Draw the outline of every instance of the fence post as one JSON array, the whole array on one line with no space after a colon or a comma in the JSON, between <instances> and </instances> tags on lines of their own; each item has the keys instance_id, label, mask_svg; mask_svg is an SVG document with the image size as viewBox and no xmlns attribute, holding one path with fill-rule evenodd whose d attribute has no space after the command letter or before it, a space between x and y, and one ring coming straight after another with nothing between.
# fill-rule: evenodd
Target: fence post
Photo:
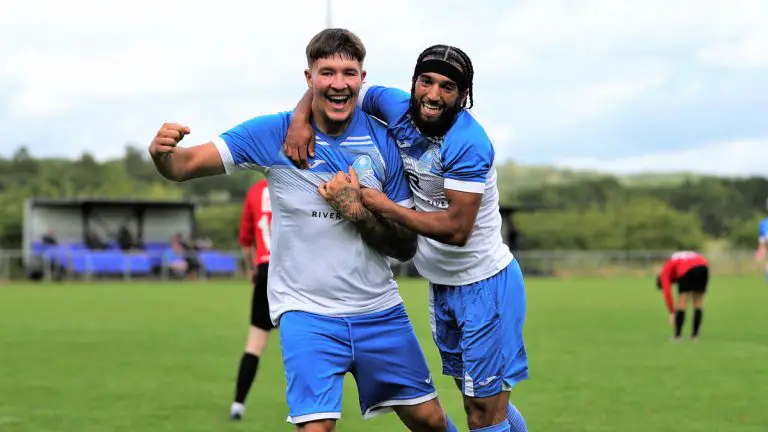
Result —
<instances>
[{"instance_id":1,"label":"fence post","mask_svg":"<svg viewBox=\"0 0 768 432\"><path fill-rule=\"evenodd\" d=\"M0 257L3 259L0 263L0 277L2 281L9 282L10 280L11 256L10 251L4 250L0 250Z\"/></svg>"}]
</instances>

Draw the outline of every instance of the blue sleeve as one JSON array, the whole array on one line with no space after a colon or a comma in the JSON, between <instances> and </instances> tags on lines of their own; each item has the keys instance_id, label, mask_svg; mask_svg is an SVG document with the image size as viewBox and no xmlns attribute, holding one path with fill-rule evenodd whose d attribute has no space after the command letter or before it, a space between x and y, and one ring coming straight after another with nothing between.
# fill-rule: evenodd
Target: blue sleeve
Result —
<instances>
[{"instance_id":1,"label":"blue sleeve","mask_svg":"<svg viewBox=\"0 0 768 432\"><path fill-rule=\"evenodd\" d=\"M494 161L495 153L491 140L479 126L449 131L443 144L442 153L442 159L445 182L444 188L466 192L480 193L484 192L486 180Z\"/></svg>"},{"instance_id":2,"label":"blue sleeve","mask_svg":"<svg viewBox=\"0 0 768 432\"><path fill-rule=\"evenodd\" d=\"M407 112L410 99L410 94L397 88L390 88L382 86L365 86L359 97L359 102L363 111L385 122L388 126L395 122Z\"/></svg>"},{"instance_id":3,"label":"blue sleeve","mask_svg":"<svg viewBox=\"0 0 768 432\"><path fill-rule=\"evenodd\" d=\"M239 169L253 169L262 170L270 167L277 161L282 150L282 146L290 120L290 112L266 115L253 118L234 127L220 134L214 142L218 149L228 174Z\"/></svg>"},{"instance_id":4,"label":"blue sleeve","mask_svg":"<svg viewBox=\"0 0 768 432\"><path fill-rule=\"evenodd\" d=\"M768 219L765 219L760 222L758 230L758 235L760 240L768 240Z\"/></svg>"},{"instance_id":5,"label":"blue sleeve","mask_svg":"<svg viewBox=\"0 0 768 432\"><path fill-rule=\"evenodd\" d=\"M380 148L384 160L386 164L386 177L383 183L383 191L389 199L399 204L404 207L412 208L414 205L412 194L408 184L399 150L393 138L387 134L383 144Z\"/></svg>"}]
</instances>

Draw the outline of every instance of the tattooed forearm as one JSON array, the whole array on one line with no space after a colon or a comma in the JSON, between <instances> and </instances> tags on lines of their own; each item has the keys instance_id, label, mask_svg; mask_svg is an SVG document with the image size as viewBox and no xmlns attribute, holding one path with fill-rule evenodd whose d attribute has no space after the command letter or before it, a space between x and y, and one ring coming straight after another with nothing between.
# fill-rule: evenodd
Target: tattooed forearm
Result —
<instances>
[{"instance_id":1,"label":"tattooed forearm","mask_svg":"<svg viewBox=\"0 0 768 432\"><path fill-rule=\"evenodd\" d=\"M373 214L362 203L359 189L351 188L344 188L336 194L330 202L331 206L347 220L353 223L358 229L365 242L383 254L405 262L415 255L417 244L417 237L415 233L392 221Z\"/></svg>"},{"instance_id":2,"label":"tattooed forearm","mask_svg":"<svg viewBox=\"0 0 768 432\"><path fill-rule=\"evenodd\" d=\"M342 189L334 195L330 203L332 207L344 217L344 218L353 222L363 217L365 208L362 204L361 195L359 189L348 187Z\"/></svg>"},{"instance_id":3,"label":"tattooed forearm","mask_svg":"<svg viewBox=\"0 0 768 432\"><path fill-rule=\"evenodd\" d=\"M400 225L395 222L373 214L361 204L363 210L364 216L354 222L360 231L364 241L384 254L405 262L410 259L415 255L417 246L417 235L413 232Z\"/></svg>"}]
</instances>

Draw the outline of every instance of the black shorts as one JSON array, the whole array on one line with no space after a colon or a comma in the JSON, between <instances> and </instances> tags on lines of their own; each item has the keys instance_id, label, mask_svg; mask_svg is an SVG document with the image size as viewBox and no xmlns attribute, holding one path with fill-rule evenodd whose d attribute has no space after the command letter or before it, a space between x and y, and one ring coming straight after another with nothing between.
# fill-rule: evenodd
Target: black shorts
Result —
<instances>
[{"instance_id":1,"label":"black shorts","mask_svg":"<svg viewBox=\"0 0 768 432\"><path fill-rule=\"evenodd\" d=\"M257 273L253 281L253 289L251 311L251 325L258 328L268 331L274 328L270 318L267 289L268 269L268 263L258 265Z\"/></svg>"},{"instance_id":2,"label":"black shorts","mask_svg":"<svg viewBox=\"0 0 768 432\"><path fill-rule=\"evenodd\" d=\"M678 280L678 293L685 293L692 292L695 293L706 293L709 276L708 267L703 265L700 266L692 267Z\"/></svg>"}]
</instances>

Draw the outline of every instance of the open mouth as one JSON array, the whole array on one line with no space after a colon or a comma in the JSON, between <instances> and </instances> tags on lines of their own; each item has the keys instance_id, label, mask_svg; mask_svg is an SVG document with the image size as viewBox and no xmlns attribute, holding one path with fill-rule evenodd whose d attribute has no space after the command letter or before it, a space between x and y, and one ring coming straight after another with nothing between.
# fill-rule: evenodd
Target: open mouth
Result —
<instances>
[{"instance_id":1,"label":"open mouth","mask_svg":"<svg viewBox=\"0 0 768 432\"><path fill-rule=\"evenodd\" d=\"M326 95L326 97L330 103L333 108L338 109L343 109L346 105L349 100L350 100L351 96L347 95Z\"/></svg>"},{"instance_id":2,"label":"open mouth","mask_svg":"<svg viewBox=\"0 0 768 432\"><path fill-rule=\"evenodd\" d=\"M442 106L428 102L421 102L422 113L431 117L435 116L439 116L442 111Z\"/></svg>"}]
</instances>

